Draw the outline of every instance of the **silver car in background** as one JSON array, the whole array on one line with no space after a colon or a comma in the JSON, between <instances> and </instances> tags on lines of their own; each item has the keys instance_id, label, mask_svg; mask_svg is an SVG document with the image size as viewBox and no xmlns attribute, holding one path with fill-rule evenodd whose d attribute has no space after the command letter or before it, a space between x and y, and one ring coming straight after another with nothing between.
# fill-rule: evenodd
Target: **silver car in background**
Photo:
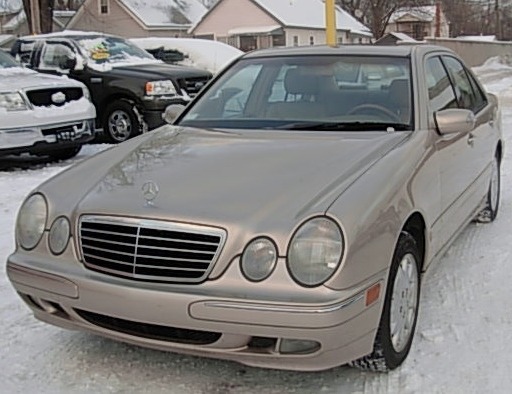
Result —
<instances>
[{"instance_id":1,"label":"silver car in background","mask_svg":"<svg viewBox=\"0 0 512 394\"><path fill-rule=\"evenodd\" d=\"M117 146L67 170L37 188L25 200L18 215L15 252L8 258L7 272L14 287L38 319L66 328L86 330L122 341L153 348L239 361L250 366L318 371L347 363L366 369L384 371L400 366L410 350L417 319L422 273L441 256L463 228L472 220L493 221L499 209L500 165L503 155L500 112L496 98L488 94L455 54L445 49L427 45L391 47L351 46L336 48L316 47L263 50L244 55L219 75L170 125ZM180 111L170 107L169 116Z\"/></svg>"}]
</instances>

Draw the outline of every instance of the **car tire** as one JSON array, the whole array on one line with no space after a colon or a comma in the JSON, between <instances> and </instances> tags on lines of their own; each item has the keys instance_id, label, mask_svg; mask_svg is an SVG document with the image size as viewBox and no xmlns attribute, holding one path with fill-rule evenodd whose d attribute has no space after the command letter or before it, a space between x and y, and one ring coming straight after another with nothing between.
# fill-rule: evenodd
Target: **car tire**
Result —
<instances>
[{"instance_id":1,"label":"car tire","mask_svg":"<svg viewBox=\"0 0 512 394\"><path fill-rule=\"evenodd\" d=\"M139 118L134 109L133 104L123 100L119 100L109 105L107 108L103 123L103 127L104 133L109 141L113 143L119 143L125 141L134 136L140 133L140 126Z\"/></svg>"},{"instance_id":2,"label":"car tire","mask_svg":"<svg viewBox=\"0 0 512 394\"><path fill-rule=\"evenodd\" d=\"M414 238L408 232L402 232L397 243L390 269L383 310L372 353L349 363L351 366L370 371L385 372L394 369L403 363L407 356L411 347L417 321L420 293L420 267L421 261L418 247Z\"/></svg>"},{"instance_id":3,"label":"car tire","mask_svg":"<svg viewBox=\"0 0 512 394\"><path fill-rule=\"evenodd\" d=\"M481 223L488 223L493 222L496 218L498 213L500 200L501 180L500 159L497 152L493 161L491 169L491 175L489 183L489 187L486 199L486 205L484 209L480 211L475 220L476 222Z\"/></svg>"},{"instance_id":4,"label":"car tire","mask_svg":"<svg viewBox=\"0 0 512 394\"><path fill-rule=\"evenodd\" d=\"M67 148L59 150L54 151L48 154L51 160L54 161L67 160L72 158L76 156L80 151L82 147L83 146L74 146L76 147Z\"/></svg>"}]
</instances>

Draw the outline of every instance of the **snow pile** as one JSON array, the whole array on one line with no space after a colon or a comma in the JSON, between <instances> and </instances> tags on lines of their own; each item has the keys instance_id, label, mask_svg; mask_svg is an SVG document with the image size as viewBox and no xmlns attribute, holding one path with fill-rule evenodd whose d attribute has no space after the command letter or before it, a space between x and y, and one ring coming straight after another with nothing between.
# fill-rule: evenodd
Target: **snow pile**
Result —
<instances>
[{"instance_id":1,"label":"snow pile","mask_svg":"<svg viewBox=\"0 0 512 394\"><path fill-rule=\"evenodd\" d=\"M187 59L179 64L184 64L207 70L213 73L216 73L233 60L242 54L243 52L232 46L216 41L200 39L186 38L161 38L154 37L150 38L135 38L130 40L143 49L157 49L162 47L166 50L176 50L184 54Z\"/></svg>"},{"instance_id":2,"label":"snow pile","mask_svg":"<svg viewBox=\"0 0 512 394\"><path fill-rule=\"evenodd\" d=\"M472 69L489 92L499 95L501 101L506 100L510 101L512 97L508 97L507 94L503 95L502 93L508 90L512 85L512 58L509 56L497 56L489 59L481 66L475 67Z\"/></svg>"},{"instance_id":3,"label":"snow pile","mask_svg":"<svg viewBox=\"0 0 512 394\"><path fill-rule=\"evenodd\" d=\"M146 26L155 27L182 25L190 25L195 23L207 12L207 8L198 0L120 0L120 2L137 16Z\"/></svg>"}]
</instances>

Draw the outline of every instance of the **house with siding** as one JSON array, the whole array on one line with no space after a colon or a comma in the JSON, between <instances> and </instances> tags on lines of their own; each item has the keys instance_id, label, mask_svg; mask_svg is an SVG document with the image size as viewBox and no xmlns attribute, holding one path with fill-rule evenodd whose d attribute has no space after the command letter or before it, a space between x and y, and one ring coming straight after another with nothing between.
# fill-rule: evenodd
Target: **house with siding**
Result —
<instances>
[{"instance_id":1,"label":"house with siding","mask_svg":"<svg viewBox=\"0 0 512 394\"><path fill-rule=\"evenodd\" d=\"M390 20L386 28L386 33L395 32L403 33L417 40L422 40L426 37L449 37L449 24L445 14L440 5L432 5L430 6L423 6L404 8L397 10L391 15Z\"/></svg>"},{"instance_id":2,"label":"house with siding","mask_svg":"<svg viewBox=\"0 0 512 394\"><path fill-rule=\"evenodd\" d=\"M4 36L11 36L15 38L16 36L28 34L29 31L23 6L22 0L10 0L8 1L0 1L0 34Z\"/></svg>"},{"instance_id":3,"label":"house with siding","mask_svg":"<svg viewBox=\"0 0 512 394\"><path fill-rule=\"evenodd\" d=\"M197 37L222 41L245 51L262 48L281 46L318 45L326 43L325 30L325 3L321 0L220 0L191 28L190 33ZM336 6L337 41L341 44L350 43L369 43L372 37L369 29L340 7Z\"/></svg>"},{"instance_id":4,"label":"house with siding","mask_svg":"<svg viewBox=\"0 0 512 394\"><path fill-rule=\"evenodd\" d=\"M87 31L95 31L113 34L126 37L147 37L151 36L164 37L190 37L188 30L207 12L207 8L198 0L85 0L75 15L67 25L67 29Z\"/></svg>"}]
</instances>

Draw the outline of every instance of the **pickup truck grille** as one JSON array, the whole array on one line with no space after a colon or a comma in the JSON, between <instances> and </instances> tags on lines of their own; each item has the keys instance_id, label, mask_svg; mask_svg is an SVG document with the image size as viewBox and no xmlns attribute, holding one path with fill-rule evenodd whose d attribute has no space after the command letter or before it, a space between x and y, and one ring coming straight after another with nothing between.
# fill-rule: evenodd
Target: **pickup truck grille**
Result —
<instances>
[{"instance_id":1,"label":"pickup truck grille","mask_svg":"<svg viewBox=\"0 0 512 394\"><path fill-rule=\"evenodd\" d=\"M218 257L224 243L226 234L223 230L207 227L152 220L96 216L87 215L82 217L79 224L79 239L81 256L85 266L89 269L112 275L153 282L198 283L206 279Z\"/></svg>"},{"instance_id":2,"label":"pickup truck grille","mask_svg":"<svg viewBox=\"0 0 512 394\"><path fill-rule=\"evenodd\" d=\"M206 76L207 77L198 77L179 79L178 82L179 86L186 91L189 96L194 97L208 82L211 78Z\"/></svg>"},{"instance_id":3,"label":"pickup truck grille","mask_svg":"<svg viewBox=\"0 0 512 394\"><path fill-rule=\"evenodd\" d=\"M36 90L31 90L26 92L27 97L32 104L37 107L44 106L49 106L53 105L57 106L61 106L71 101L76 101L83 97L83 90L78 87L70 87L66 88L52 88Z\"/></svg>"}]
</instances>

